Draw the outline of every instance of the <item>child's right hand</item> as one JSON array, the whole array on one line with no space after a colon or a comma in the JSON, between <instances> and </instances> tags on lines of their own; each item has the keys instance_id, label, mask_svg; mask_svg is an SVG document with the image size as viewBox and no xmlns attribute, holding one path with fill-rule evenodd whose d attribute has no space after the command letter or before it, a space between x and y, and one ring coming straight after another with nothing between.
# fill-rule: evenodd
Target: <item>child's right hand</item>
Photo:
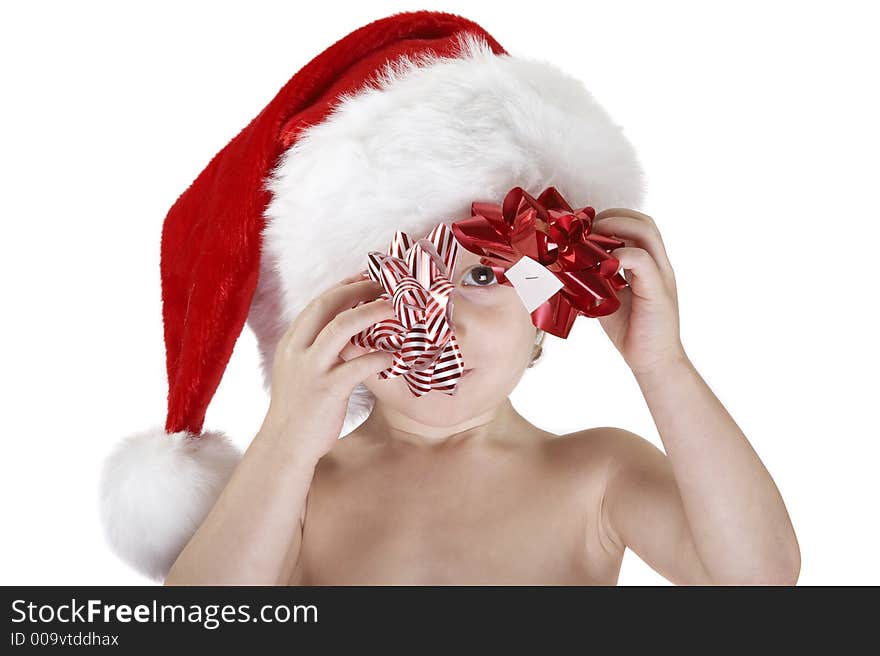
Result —
<instances>
[{"instance_id":1,"label":"child's right hand","mask_svg":"<svg viewBox=\"0 0 880 656\"><path fill-rule=\"evenodd\" d=\"M382 290L381 285L357 274L341 281L312 300L291 324L279 341L273 360L270 404L261 431L268 430L275 432L277 437L296 444L297 454L314 464L335 445L343 426L351 393L357 384L391 365L394 359L390 353L379 351L343 358L340 353L364 352L361 348L349 343L351 337L373 324L395 316L390 300L377 298ZM360 301L371 301L355 307Z\"/></svg>"}]
</instances>

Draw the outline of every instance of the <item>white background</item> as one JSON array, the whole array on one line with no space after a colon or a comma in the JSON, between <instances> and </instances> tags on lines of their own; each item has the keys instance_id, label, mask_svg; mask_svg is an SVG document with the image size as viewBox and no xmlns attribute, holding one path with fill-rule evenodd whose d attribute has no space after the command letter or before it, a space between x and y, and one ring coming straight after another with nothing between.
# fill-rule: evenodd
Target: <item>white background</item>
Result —
<instances>
[{"instance_id":1,"label":"white background","mask_svg":"<svg viewBox=\"0 0 880 656\"><path fill-rule=\"evenodd\" d=\"M801 584L880 584L878 497L877 346L878 172L877 22L863 3L747 2L743 3L526 2L249 2L231 3L4 3L0 17L2 217L2 332L3 452L0 482L3 530L0 584L147 584L106 548L97 514L96 486L101 459L121 436L164 423L166 391L159 277L159 238L165 212L217 151L257 114L291 76L321 50L361 25L401 10L438 9L459 13L483 25L511 54L544 58L581 78L633 141L648 176L648 198L642 209L658 222L679 284L683 344L695 365L744 431L781 490L798 535L802 556ZM511 400L532 423L556 433L603 425L619 425L663 446L635 380L595 320L580 319L567 342L548 336L545 360L526 375ZM226 430L245 448L261 421L269 400L262 389L255 338L246 327L208 412L205 427ZM619 580L623 584L669 584L628 550Z\"/></svg>"}]
</instances>

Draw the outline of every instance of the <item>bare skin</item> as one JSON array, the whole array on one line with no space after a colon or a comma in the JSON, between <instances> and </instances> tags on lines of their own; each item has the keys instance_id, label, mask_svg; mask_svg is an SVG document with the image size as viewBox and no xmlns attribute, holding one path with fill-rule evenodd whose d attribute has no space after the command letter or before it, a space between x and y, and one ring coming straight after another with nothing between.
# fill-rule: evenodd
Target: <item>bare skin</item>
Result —
<instances>
[{"instance_id":1,"label":"bare skin","mask_svg":"<svg viewBox=\"0 0 880 656\"><path fill-rule=\"evenodd\" d=\"M391 437L381 421L369 421L344 438L318 463L309 493L301 549L289 585L434 584L615 585L624 551L604 540L599 516L607 454L600 436L560 437L537 429L516 412L508 400L488 424L431 444L398 433Z\"/></svg>"},{"instance_id":2,"label":"bare skin","mask_svg":"<svg viewBox=\"0 0 880 656\"><path fill-rule=\"evenodd\" d=\"M800 570L800 550L781 495L750 443L687 357L679 339L676 283L654 220L630 209L614 208L597 214L594 231L624 239L626 245L614 250L631 286L621 291L621 309L598 320L634 374L657 427L665 451L625 429L599 426L560 437L536 428L515 411L508 398L530 361L536 332L514 289L491 283L491 269L480 268L478 256L465 252L456 278L455 327L464 358L474 370L460 380L456 397L434 392L415 400L399 377L381 381L375 375L391 363L389 356L348 344L349 336L394 313L377 295L375 284L352 276L322 294L300 313L280 342L273 367L272 400L264 422L218 500L168 574L166 585L282 584L616 584L625 547L631 549L660 574L676 584L795 584ZM359 381L377 397L369 418L353 432L338 440L349 395Z\"/></svg>"}]
</instances>

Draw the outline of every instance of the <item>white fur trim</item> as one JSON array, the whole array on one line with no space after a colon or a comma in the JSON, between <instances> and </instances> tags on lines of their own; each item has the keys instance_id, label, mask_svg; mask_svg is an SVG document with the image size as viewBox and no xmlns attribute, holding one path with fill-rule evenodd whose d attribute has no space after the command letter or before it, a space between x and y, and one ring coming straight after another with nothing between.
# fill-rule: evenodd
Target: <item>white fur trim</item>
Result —
<instances>
[{"instance_id":1,"label":"white fur trim","mask_svg":"<svg viewBox=\"0 0 880 656\"><path fill-rule=\"evenodd\" d=\"M185 431L168 434L161 427L129 436L116 445L104 462L100 485L100 513L106 537L113 550L130 565L153 580L163 581L173 563L210 510L241 458L239 450L221 432L206 432L197 437Z\"/></svg>"},{"instance_id":2,"label":"white fur trim","mask_svg":"<svg viewBox=\"0 0 880 656\"><path fill-rule=\"evenodd\" d=\"M390 62L372 84L342 98L325 121L307 128L284 154L264 184L273 196L265 212L261 279L248 321L259 339L267 389L277 338L308 302L340 278L364 268L369 250L385 251L396 228L420 238L441 221L448 223L469 216L472 200L501 202L507 190L518 184L534 195L553 184L575 208L588 204L597 209L616 206L640 208L644 196L643 173L630 142L580 81L547 62L494 54L486 42L471 34L460 38L461 54L451 59L427 56ZM370 408L372 395L364 387L349 406L353 413Z\"/></svg>"}]
</instances>

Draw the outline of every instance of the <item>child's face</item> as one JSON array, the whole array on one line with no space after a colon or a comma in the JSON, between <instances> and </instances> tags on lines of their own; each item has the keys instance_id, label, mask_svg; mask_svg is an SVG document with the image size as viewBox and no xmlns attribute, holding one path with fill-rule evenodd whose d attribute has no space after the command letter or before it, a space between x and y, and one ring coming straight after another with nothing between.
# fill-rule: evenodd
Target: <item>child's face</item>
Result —
<instances>
[{"instance_id":1,"label":"child's face","mask_svg":"<svg viewBox=\"0 0 880 656\"><path fill-rule=\"evenodd\" d=\"M419 398L412 394L402 376L382 380L370 375L363 383L375 395L377 402L423 424L437 426L454 425L490 410L506 399L518 383L531 358L537 331L515 288L498 283L491 268L479 264L480 256L460 248L453 280L454 290L450 298L453 305L452 324L464 361L465 370L473 370L459 379L456 394L450 395L434 390Z\"/></svg>"}]
</instances>

